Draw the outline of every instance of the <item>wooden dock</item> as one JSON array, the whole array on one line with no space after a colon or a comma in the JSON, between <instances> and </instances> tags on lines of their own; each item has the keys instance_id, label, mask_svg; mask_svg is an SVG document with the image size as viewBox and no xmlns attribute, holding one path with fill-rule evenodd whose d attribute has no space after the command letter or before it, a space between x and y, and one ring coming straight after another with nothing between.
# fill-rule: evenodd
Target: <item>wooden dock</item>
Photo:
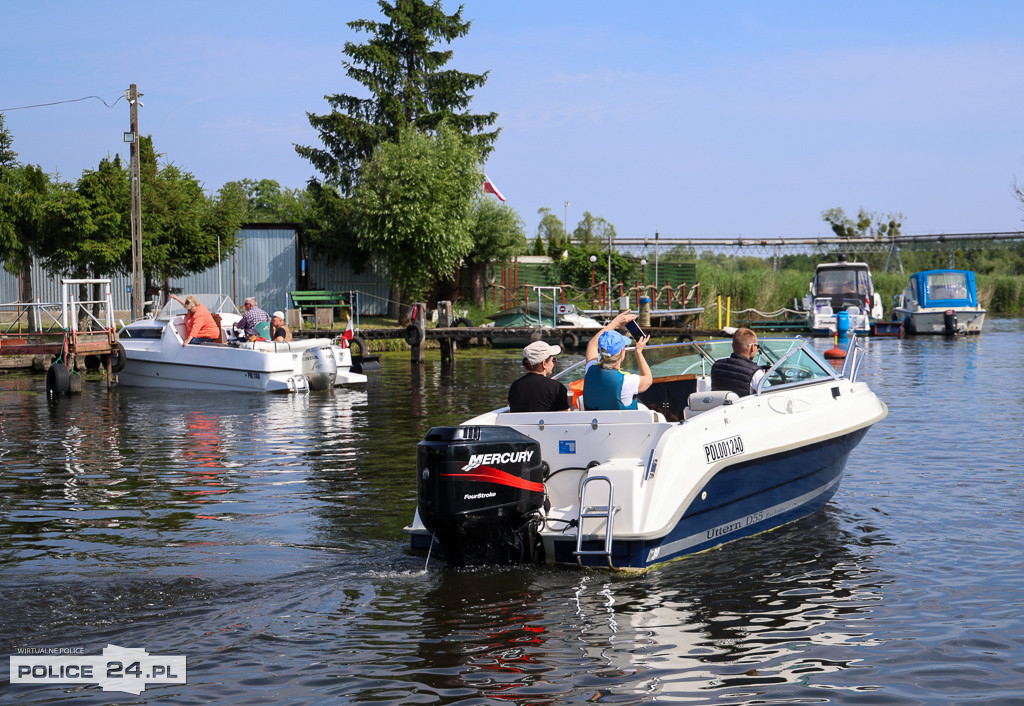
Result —
<instances>
[{"instance_id":1,"label":"wooden dock","mask_svg":"<svg viewBox=\"0 0 1024 706\"><path fill-rule=\"evenodd\" d=\"M59 395L82 391L78 371L86 366L86 357L97 356L98 366L105 367L109 385L124 362L124 352L117 339L109 280L90 280L62 279L62 301L58 303L20 302L0 305L0 309L7 314L0 325L0 368L32 368L47 372L47 389L50 394ZM78 299L75 289L96 285L104 287L104 297L98 300ZM98 316L93 313L93 308L100 312Z\"/></svg>"}]
</instances>

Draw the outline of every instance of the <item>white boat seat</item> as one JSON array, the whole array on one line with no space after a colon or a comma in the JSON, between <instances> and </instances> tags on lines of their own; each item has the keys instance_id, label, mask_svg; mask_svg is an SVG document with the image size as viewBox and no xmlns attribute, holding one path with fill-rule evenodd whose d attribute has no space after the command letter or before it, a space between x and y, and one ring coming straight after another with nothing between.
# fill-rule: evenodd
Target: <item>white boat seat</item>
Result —
<instances>
[{"instance_id":1,"label":"white boat seat","mask_svg":"<svg viewBox=\"0 0 1024 706\"><path fill-rule=\"evenodd\" d=\"M690 394L687 406L683 411L684 420L689 419L700 413L722 405L730 405L740 400L738 395L731 391L701 391Z\"/></svg>"}]
</instances>

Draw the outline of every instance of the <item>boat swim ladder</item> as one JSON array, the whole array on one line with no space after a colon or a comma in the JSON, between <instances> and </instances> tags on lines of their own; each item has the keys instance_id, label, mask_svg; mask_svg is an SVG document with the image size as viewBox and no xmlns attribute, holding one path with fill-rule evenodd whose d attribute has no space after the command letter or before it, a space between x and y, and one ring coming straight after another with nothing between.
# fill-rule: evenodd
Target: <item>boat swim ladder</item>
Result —
<instances>
[{"instance_id":1,"label":"boat swim ladder","mask_svg":"<svg viewBox=\"0 0 1024 706\"><path fill-rule=\"evenodd\" d=\"M580 512L577 525L576 548L573 554L576 558L578 565L582 568L582 556L604 556L610 569L616 568L612 563L611 554L614 517L620 508L613 505L614 488L611 479L605 476L593 476L585 479L580 487L579 496L579 502ZM605 519L605 532L603 549L583 550L582 545L584 535L583 524L586 519ZM605 482L607 489L607 504L602 506L584 506L584 500L587 486L592 482Z\"/></svg>"}]
</instances>

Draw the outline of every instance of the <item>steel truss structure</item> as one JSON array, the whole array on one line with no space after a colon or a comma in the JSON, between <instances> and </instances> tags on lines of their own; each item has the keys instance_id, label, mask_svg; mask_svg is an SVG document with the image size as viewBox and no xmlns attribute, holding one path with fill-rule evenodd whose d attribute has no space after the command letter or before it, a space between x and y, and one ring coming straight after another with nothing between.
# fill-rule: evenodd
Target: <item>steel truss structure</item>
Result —
<instances>
[{"instance_id":1,"label":"steel truss structure","mask_svg":"<svg viewBox=\"0 0 1024 706\"><path fill-rule=\"evenodd\" d=\"M616 238L613 243L618 251L630 257L652 259L658 256L675 255L681 250L698 256L705 253L722 253L734 256L746 256L766 258L803 254L828 258L843 253L850 255L869 253L888 253L887 269L890 263L899 263L900 251L949 251L951 259L956 251L1003 248L1024 242L1024 230L1012 232L914 235L902 235L891 238L849 238L829 237L807 238L680 238L667 237L651 238Z\"/></svg>"}]
</instances>

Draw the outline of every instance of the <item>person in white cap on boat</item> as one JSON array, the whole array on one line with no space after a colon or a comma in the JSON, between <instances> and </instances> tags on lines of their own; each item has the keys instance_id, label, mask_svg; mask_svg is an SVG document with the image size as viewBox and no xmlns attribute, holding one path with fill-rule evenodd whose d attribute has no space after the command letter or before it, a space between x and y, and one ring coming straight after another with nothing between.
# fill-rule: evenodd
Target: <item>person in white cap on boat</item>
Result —
<instances>
[{"instance_id":1,"label":"person in white cap on boat","mask_svg":"<svg viewBox=\"0 0 1024 706\"><path fill-rule=\"evenodd\" d=\"M510 386L508 399L511 412L535 412L560 411L569 409L568 394L564 385L547 377L555 368L555 357L561 353L561 348L556 345L550 345L543 341L536 341L523 348L523 365L527 372Z\"/></svg>"},{"instance_id":2,"label":"person in white cap on boat","mask_svg":"<svg viewBox=\"0 0 1024 706\"><path fill-rule=\"evenodd\" d=\"M270 321L272 331L271 336L271 341L280 341L291 342L293 339L292 333L288 327L284 324L284 313L281 311L275 311L272 315Z\"/></svg>"}]
</instances>

